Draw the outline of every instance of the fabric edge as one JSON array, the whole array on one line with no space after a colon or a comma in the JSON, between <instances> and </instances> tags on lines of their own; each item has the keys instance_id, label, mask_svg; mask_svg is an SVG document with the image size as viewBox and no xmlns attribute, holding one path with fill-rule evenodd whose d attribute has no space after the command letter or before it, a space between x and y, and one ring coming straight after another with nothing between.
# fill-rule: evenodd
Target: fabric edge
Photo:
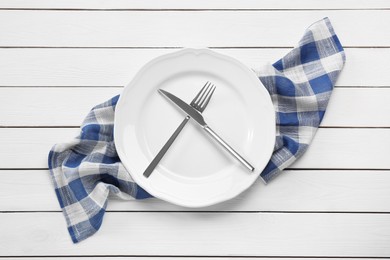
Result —
<instances>
[{"instance_id":1,"label":"fabric edge","mask_svg":"<svg viewBox=\"0 0 390 260\"><path fill-rule=\"evenodd\" d=\"M82 240L78 240L75 235L74 231L71 226L69 222L68 217L63 207L61 207L61 203L62 199L58 193L59 192L56 192L57 187L54 175L55 174L53 171L53 166L52 168L54 158L53 156L56 144L51 149L48 156L48 166L51 179L52 182L54 186L54 191L57 198L57 200L61 209L61 211L65 219L68 231L73 243L77 243Z\"/></svg>"}]
</instances>

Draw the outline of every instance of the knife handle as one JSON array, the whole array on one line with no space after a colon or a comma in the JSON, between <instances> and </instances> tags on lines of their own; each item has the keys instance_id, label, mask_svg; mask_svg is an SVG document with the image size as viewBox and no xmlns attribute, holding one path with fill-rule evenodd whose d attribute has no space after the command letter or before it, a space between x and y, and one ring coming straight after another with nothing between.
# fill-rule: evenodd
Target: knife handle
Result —
<instances>
[{"instance_id":1,"label":"knife handle","mask_svg":"<svg viewBox=\"0 0 390 260\"><path fill-rule=\"evenodd\" d=\"M232 155L242 164L250 171L253 172L255 168L248 162L239 154L230 146L219 136L209 127L206 125L204 128L209 135L220 144Z\"/></svg>"},{"instance_id":2,"label":"knife handle","mask_svg":"<svg viewBox=\"0 0 390 260\"><path fill-rule=\"evenodd\" d=\"M150 176L153 171L170 147L182 130L189 120L190 118L188 115L177 128L174 133L173 133L169 139L161 149L149 165L144 172L143 175L147 178Z\"/></svg>"}]
</instances>

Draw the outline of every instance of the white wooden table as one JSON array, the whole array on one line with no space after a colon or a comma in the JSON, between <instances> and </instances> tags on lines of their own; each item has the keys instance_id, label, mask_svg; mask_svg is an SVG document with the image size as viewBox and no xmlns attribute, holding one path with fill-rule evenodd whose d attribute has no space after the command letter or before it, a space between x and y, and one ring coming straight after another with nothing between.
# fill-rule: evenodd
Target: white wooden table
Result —
<instances>
[{"instance_id":1,"label":"white wooden table","mask_svg":"<svg viewBox=\"0 0 390 260\"><path fill-rule=\"evenodd\" d=\"M138 0L94 1L0 0L0 257L49 257L55 259L65 256L115 258L149 257L156 259L161 257L217 257L335 258L390 257L390 1L380 0L311 1L307 0L222 1ZM101 230L94 236L76 245L72 244L50 181L47 165L47 154L52 144L67 141L74 137L83 118L91 107L116 95L144 63L157 56L187 46L208 46L219 52L235 57L253 68L266 61L275 61L296 44L306 27L325 16L330 18L346 50L347 62L333 94L324 120L307 154L267 186L259 182L241 196L227 203L193 212L155 199L137 202L110 201Z\"/></svg>"}]
</instances>

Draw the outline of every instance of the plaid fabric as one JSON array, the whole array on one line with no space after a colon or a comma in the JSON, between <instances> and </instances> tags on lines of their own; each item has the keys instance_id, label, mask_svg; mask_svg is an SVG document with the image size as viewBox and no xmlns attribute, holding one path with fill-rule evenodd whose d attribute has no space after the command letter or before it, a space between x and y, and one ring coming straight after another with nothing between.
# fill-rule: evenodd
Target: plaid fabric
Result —
<instances>
[{"instance_id":1,"label":"plaid fabric","mask_svg":"<svg viewBox=\"0 0 390 260\"><path fill-rule=\"evenodd\" d=\"M345 57L343 49L328 19L328 17L315 23L308 28L298 45L284 57L272 65L267 65L257 73L260 79L271 95L276 111L277 134L274 152L268 164L261 175L265 183L269 181L303 154L310 143L323 117L335 82L345 62ZM79 136L67 143L55 145L49 153L49 167L56 194L65 217L70 235L74 243L84 240L96 232L101 226L107 203L109 194L128 200L150 198L149 194L136 184L121 163L116 151L113 136L113 128L115 108L119 95L92 109L82 124Z\"/></svg>"},{"instance_id":2,"label":"plaid fabric","mask_svg":"<svg viewBox=\"0 0 390 260\"><path fill-rule=\"evenodd\" d=\"M324 18L309 27L297 46L285 56L271 66L266 66L257 72L260 79L270 94L276 111L276 142L271 159L261 175L264 181L268 182L285 168L290 165L306 151L324 115L334 85L345 62L345 54L341 44L336 35L328 18Z\"/></svg>"}]
</instances>

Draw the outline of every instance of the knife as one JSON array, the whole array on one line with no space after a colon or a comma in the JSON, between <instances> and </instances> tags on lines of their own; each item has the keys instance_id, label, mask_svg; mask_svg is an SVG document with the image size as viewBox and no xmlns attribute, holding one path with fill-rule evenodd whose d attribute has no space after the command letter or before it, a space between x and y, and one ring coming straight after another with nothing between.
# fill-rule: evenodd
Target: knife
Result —
<instances>
[{"instance_id":1,"label":"knife","mask_svg":"<svg viewBox=\"0 0 390 260\"><path fill-rule=\"evenodd\" d=\"M165 90L159 89L158 92L171 101L179 108L202 127L208 134L228 151L232 155L250 171L253 172L255 168L248 162L230 146L210 128L205 121L201 113L200 113L192 107L179 98Z\"/></svg>"}]
</instances>

